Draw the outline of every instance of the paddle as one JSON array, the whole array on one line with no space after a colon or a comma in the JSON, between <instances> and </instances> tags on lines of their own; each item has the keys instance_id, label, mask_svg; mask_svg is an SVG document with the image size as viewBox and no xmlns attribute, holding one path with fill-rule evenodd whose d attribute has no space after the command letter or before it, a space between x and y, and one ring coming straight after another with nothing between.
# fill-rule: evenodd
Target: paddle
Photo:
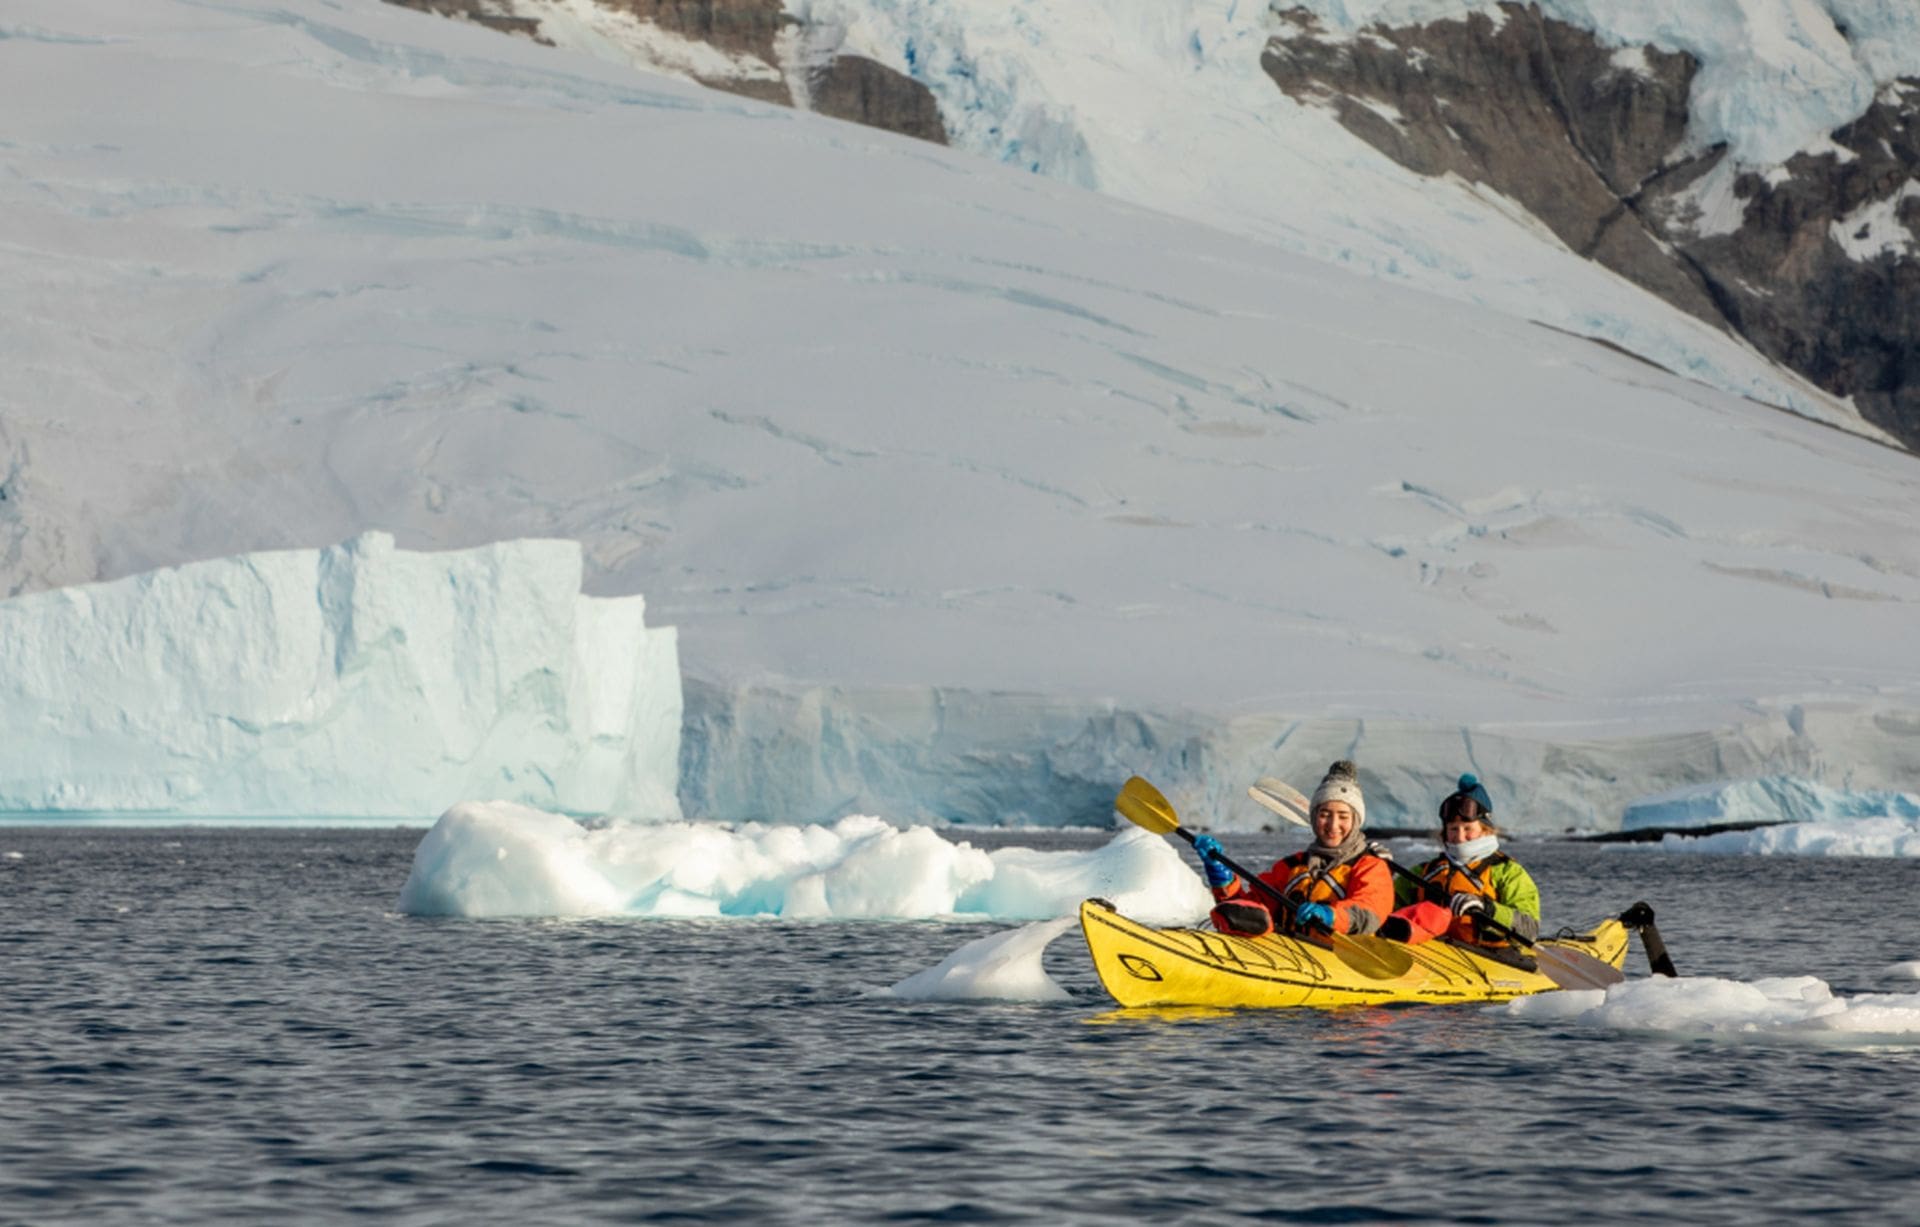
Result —
<instances>
[{"instance_id":1,"label":"paddle","mask_svg":"<svg viewBox=\"0 0 1920 1227\"><path fill-rule=\"evenodd\" d=\"M1522 936L1485 913L1479 913L1477 923L1498 935L1527 947L1541 972L1563 989L1601 989L1626 979L1621 971L1598 959L1580 952L1545 946ZM1296 789L1275 777L1260 778L1248 791L1251 798L1283 819L1297 825L1310 827L1308 799ZM1385 861L1392 871L1429 893L1431 884L1412 871L1389 859ZM1649 907L1646 923L1651 924L1651 911Z\"/></svg>"},{"instance_id":2,"label":"paddle","mask_svg":"<svg viewBox=\"0 0 1920 1227\"><path fill-rule=\"evenodd\" d=\"M1409 973L1414 967L1413 959L1402 949L1386 941L1366 941L1328 930L1316 930L1315 936L1326 939L1336 957L1352 970L1371 979L1397 979ZM1191 845L1196 838L1182 826L1170 802L1152 784L1136 775L1127 781L1113 803L1117 811L1134 823L1156 834L1177 834ZM1217 858L1243 880L1266 893L1271 899L1291 910L1296 905L1279 890L1223 855Z\"/></svg>"}]
</instances>

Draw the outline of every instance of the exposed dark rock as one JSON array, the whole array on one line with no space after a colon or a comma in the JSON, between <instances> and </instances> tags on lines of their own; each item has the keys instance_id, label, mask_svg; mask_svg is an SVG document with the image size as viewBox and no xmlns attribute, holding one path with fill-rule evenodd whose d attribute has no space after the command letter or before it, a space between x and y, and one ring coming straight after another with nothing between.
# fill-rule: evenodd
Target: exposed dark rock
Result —
<instances>
[{"instance_id":1,"label":"exposed dark rock","mask_svg":"<svg viewBox=\"0 0 1920 1227\"><path fill-rule=\"evenodd\" d=\"M943 144L948 138L931 93L923 84L864 57L841 55L810 71L808 87L812 109L824 114ZM785 13L781 0L597 0L604 8L626 12L661 29L736 56L750 56L772 67L781 65L777 39L783 29L800 23ZM545 42L536 18L490 16L493 6L485 0L387 0L401 6L470 20ZM784 78L695 77L704 86L790 107L795 100Z\"/></svg>"},{"instance_id":2,"label":"exposed dark rock","mask_svg":"<svg viewBox=\"0 0 1920 1227\"><path fill-rule=\"evenodd\" d=\"M780 0L597 0L605 8L629 12L637 18L688 39L702 42L734 56L751 56L771 66L780 64L775 42L782 27L798 23L784 13ZM783 79L708 78L695 76L705 86L791 107L794 98Z\"/></svg>"},{"instance_id":3,"label":"exposed dark rock","mask_svg":"<svg viewBox=\"0 0 1920 1227\"><path fill-rule=\"evenodd\" d=\"M1611 64L1611 53L1572 27L1515 9L1499 27L1483 14L1420 28L1370 30L1371 36L1341 42L1315 37L1313 17L1299 9L1288 15L1301 34L1269 43L1262 64L1283 90L1297 98L1330 100L1344 126L1412 170L1429 175L1449 173L1494 187L1522 204L1569 246L1697 315L1720 323L1720 314L1701 277L1672 257L1632 203L1641 186L1685 135L1688 89L1696 66L1686 55L1650 55L1648 76L1620 71ZM1399 115L1397 122L1377 112L1382 105Z\"/></svg>"},{"instance_id":4,"label":"exposed dark rock","mask_svg":"<svg viewBox=\"0 0 1920 1227\"><path fill-rule=\"evenodd\" d=\"M1920 451L1920 266L1905 244L1920 231L1920 199L1907 198L1888 219L1846 227L1847 237L1857 242L1892 242L1894 247L1864 260L1850 259L1834 235L1835 225L1866 206L1891 200L1915 179L1920 163L1920 109L1882 99L1858 120L1832 133L1834 142L1853 156L1800 154L1786 163L1789 176L1774 184L1758 174L1741 175L1735 190L1746 202L1746 222L1736 234L1687 241L1686 249L1695 259L1729 278L1728 311L1736 327L1758 346L1837 394L1853 397L1865 416Z\"/></svg>"},{"instance_id":5,"label":"exposed dark rock","mask_svg":"<svg viewBox=\"0 0 1920 1227\"><path fill-rule=\"evenodd\" d=\"M753 55L769 64L777 63L774 41L781 29L795 21L784 13L780 0L598 0L604 8L626 11L667 31L708 44L732 55Z\"/></svg>"},{"instance_id":6,"label":"exposed dark rock","mask_svg":"<svg viewBox=\"0 0 1920 1227\"><path fill-rule=\"evenodd\" d=\"M438 15L463 19L504 32L524 36L543 43L548 41L539 34L537 21L527 18L497 15L496 7L485 0L389 0L390 3Z\"/></svg>"},{"instance_id":7,"label":"exposed dark rock","mask_svg":"<svg viewBox=\"0 0 1920 1227\"><path fill-rule=\"evenodd\" d=\"M1802 154L1787 163L1787 177L1742 174L1733 187L1746 206L1744 222L1730 235L1699 234L1689 192L1724 159L1725 150L1687 150L1688 94L1698 65L1689 56L1647 48L1620 54L1577 27L1545 18L1536 7L1506 4L1499 24L1482 14L1417 27L1368 29L1360 38L1331 38L1304 8L1285 14L1290 29L1267 46L1262 66L1290 97L1329 106L1347 129L1418 174L1458 174L1518 200L1571 247L1695 315L1737 332L1767 354L1837 395L1854 397L1864 416L1920 451L1920 265L1904 246L1908 235L1857 235L1893 244L1883 254L1854 260L1832 235L1833 223L1914 183L1920 162L1920 112L1888 93L1863 117L1832 135L1853 157ZM1920 198L1902 202L1899 218L1920 224Z\"/></svg>"},{"instance_id":8,"label":"exposed dark rock","mask_svg":"<svg viewBox=\"0 0 1920 1227\"><path fill-rule=\"evenodd\" d=\"M941 144L947 144L947 133L932 94L925 86L867 58L843 54L812 75L809 82L812 108L821 113Z\"/></svg>"}]
</instances>

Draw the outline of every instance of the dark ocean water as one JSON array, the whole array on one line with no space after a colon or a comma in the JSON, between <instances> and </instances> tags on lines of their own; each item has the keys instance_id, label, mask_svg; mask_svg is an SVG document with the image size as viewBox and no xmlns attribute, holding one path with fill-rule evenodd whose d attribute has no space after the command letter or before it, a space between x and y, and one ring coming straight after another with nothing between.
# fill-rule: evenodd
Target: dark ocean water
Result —
<instances>
[{"instance_id":1,"label":"dark ocean water","mask_svg":"<svg viewBox=\"0 0 1920 1227\"><path fill-rule=\"evenodd\" d=\"M0 829L0 1223L976 1223L1015 1222L1900 1223L1920 1220L1920 1046L1843 1047L1795 1041L1631 1035L1443 1007L1168 1015L1111 1011L1073 933L1050 946L1045 966L1075 1000L1051 1005L916 1004L870 995L1002 926L919 923L420 920L393 910L421 831ZM1683 973L1736 977L1817 974L1839 993L1900 990L1877 973L1920 954L1913 862L1688 857L1532 843L1518 849L1546 891L1550 921L1585 921L1648 898ZM1089 847L1090 836L969 836L975 843Z\"/></svg>"}]
</instances>

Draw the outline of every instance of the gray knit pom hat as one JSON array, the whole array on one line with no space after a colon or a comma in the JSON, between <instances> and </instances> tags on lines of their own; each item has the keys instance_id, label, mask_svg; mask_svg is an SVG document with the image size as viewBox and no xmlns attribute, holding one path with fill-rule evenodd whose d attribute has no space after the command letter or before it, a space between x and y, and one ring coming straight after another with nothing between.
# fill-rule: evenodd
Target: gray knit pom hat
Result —
<instances>
[{"instance_id":1,"label":"gray knit pom hat","mask_svg":"<svg viewBox=\"0 0 1920 1227\"><path fill-rule=\"evenodd\" d=\"M1310 813L1318 808L1323 802L1335 800L1347 803L1354 810L1356 830L1365 823L1364 800L1357 776L1357 768L1352 761L1340 760L1333 763L1311 798Z\"/></svg>"}]
</instances>

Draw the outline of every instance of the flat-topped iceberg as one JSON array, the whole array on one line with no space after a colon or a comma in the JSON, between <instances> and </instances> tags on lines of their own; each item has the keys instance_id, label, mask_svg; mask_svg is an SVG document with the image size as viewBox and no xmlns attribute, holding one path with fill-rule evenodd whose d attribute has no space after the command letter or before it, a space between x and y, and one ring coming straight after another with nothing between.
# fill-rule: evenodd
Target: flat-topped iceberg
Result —
<instances>
[{"instance_id":1,"label":"flat-topped iceberg","mask_svg":"<svg viewBox=\"0 0 1920 1227\"><path fill-rule=\"evenodd\" d=\"M498 798L566 812L676 819L681 696L675 630L645 627L643 598L582 596L583 551L571 540L518 540L452 552L407 552L376 531L331 548L265 552L165 569L110 582L45 591L0 602L0 727L9 766L0 776L0 810L18 812L164 812L179 815L397 817L417 821L467 797Z\"/></svg>"},{"instance_id":2,"label":"flat-topped iceberg","mask_svg":"<svg viewBox=\"0 0 1920 1227\"><path fill-rule=\"evenodd\" d=\"M1770 776L1682 788L1639 799L1625 808L1621 828L1625 831L1704 829L1786 823L1834 823L1879 818L1920 819L1920 795L1887 790L1852 791L1793 776Z\"/></svg>"}]
</instances>

